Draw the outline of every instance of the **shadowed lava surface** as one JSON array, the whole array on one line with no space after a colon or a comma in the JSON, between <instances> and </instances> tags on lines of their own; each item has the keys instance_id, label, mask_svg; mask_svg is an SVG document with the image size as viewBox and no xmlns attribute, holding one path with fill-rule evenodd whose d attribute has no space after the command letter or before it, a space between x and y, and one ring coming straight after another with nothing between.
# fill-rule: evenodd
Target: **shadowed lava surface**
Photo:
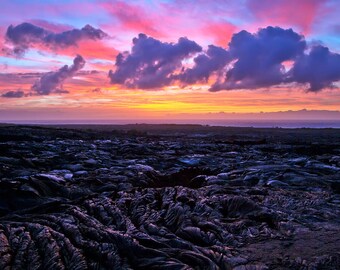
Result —
<instances>
[{"instance_id":1,"label":"shadowed lava surface","mask_svg":"<svg viewBox=\"0 0 340 270\"><path fill-rule=\"evenodd\" d=\"M1 125L0 133L0 269L229 269L244 270L277 269L340 269L340 130L227 128L223 127L159 125L44 127Z\"/></svg>"}]
</instances>

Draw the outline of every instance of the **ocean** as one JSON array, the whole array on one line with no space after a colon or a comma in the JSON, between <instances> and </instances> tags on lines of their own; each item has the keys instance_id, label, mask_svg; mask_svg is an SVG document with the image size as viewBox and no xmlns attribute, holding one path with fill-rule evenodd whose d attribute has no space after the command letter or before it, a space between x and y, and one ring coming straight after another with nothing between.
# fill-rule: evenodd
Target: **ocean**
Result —
<instances>
[{"instance_id":1,"label":"ocean","mask_svg":"<svg viewBox=\"0 0 340 270\"><path fill-rule=\"evenodd\" d=\"M138 120L130 119L118 120L113 120L33 120L25 120L21 121L17 120L7 121L1 121L2 123L6 123L30 125L74 125L78 124L97 125L113 125L136 124L197 124L213 126L247 127L262 128L340 128L340 120L264 120L258 119L240 120L232 119L234 120L216 119L148 119Z\"/></svg>"}]
</instances>

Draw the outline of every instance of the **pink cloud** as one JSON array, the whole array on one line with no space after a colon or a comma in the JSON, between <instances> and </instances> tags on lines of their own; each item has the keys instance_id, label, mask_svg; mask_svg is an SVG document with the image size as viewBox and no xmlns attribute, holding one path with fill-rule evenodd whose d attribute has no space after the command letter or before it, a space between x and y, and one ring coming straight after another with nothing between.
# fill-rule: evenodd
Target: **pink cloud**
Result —
<instances>
[{"instance_id":1,"label":"pink cloud","mask_svg":"<svg viewBox=\"0 0 340 270\"><path fill-rule=\"evenodd\" d=\"M248 6L255 16L257 20L259 20L263 23L270 25L276 25L290 27L295 26L299 28L304 34L308 34L312 29L313 25L319 14L323 11L322 7L325 2L324 0L301 0L297 1L295 0L264 0L260 1L254 0L248 0Z\"/></svg>"},{"instance_id":2,"label":"pink cloud","mask_svg":"<svg viewBox=\"0 0 340 270\"><path fill-rule=\"evenodd\" d=\"M207 35L213 38L215 46L216 45L218 45L222 47L227 47L228 44L231 39L232 35L236 32L236 26L230 23L226 22L208 22L204 27L203 25L202 30L203 34Z\"/></svg>"},{"instance_id":3,"label":"pink cloud","mask_svg":"<svg viewBox=\"0 0 340 270\"><path fill-rule=\"evenodd\" d=\"M136 31L137 33L141 32L152 36L159 37L161 34L155 26L158 24L157 19L153 16L152 12L147 12L143 7L136 5L129 4L125 2L121 1L116 1L112 3L107 2L102 3L102 7L110 14L117 18L120 23L122 27L128 30Z\"/></svg>"},{"instance_id":4,"label":"pink cloud","mask_svg":"<svg viewBox=\"0 0 340 270\"><path fill-rule=\"evenodd\" d=\"M57 23L50 22L45 20L35 19L31 20L28 20L28 22L35 25L45 29L52 32L56 32L55 33L68 31L73 29L73 27L69 25Z\"/></svg>"},{"instance_id":5,"label":"pink cloud","mask_svg":"<svg viewBox=\"0 0 340 270\"><path fill-rule=\"evenodd\" d=\"M0 56L2 56L6 55L6 50L4 49L5 45L5 40L4 36L5 38L6 29L4 27L0 26Z\"/></svg>"},{"instance_id":6,"label":"pink cloud","mask_svg":"<svg viewBox=\"0 0 340 270\"><path fill-rule=\"evenodd\" d=\"M131 38L140 33L146 34L155 38L162 39L163 41L174 42L180 37L188 37L206 45L214 43L218 45L226 46L236 28L234 25L226 21L223 21L211 16L204 16L206 9L198 6L193 3L183 3L179 4L167 3L158 3L150 7L139 5L138 2L130 3L119 1L101 3L101 7L107 11L113 18L112 22L100 26L110 33L115 33L116 37L121 38L125 35L128 35L128 42L130 43ZM114 22L115 18L118 22L118 24Z\"/></svg>"},{"instance_id":7,"label":"pink cloud","mask_svg":"<svg viewBox=\"0 0 340 270\"><path fill-rule=\"evenodd\" d=\"M87 59L99 59L114 60L118 53L119 53L116 49L102 41L85 40L80 42L77 46L74 46L66 48L62 48L57 51L58 55L59 54L70 56L77 54L83 55ZM49 50L48 48L40 48L43 49Z\"/></svg>"}]
</instances>

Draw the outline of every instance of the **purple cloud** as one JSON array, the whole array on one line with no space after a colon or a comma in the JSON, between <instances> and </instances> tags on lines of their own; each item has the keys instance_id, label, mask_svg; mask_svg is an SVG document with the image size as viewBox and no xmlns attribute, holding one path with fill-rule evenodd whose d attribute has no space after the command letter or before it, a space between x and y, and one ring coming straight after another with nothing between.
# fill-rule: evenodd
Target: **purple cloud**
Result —
<instances>
[{"instance_id":1,"label":"purple cloud","mask_svg":"<svg viewBox=\"0 0 340 270\"><path fill-rule=\"evenodd\" d=\"M255 34L251 34L245 30L233 35L231 42L229 44L229 52L232 59L236 60L233 66L227 72L225 81L221 83L216 83L211 87L211 91L250 88L256 88L267 87L284 83L286 79L286 71L283 62L289 60L294 61L298 56L302 55L307 46L303 36L296 33L291 29L286 30L278 27L268 27L260 30Z\"/></svg>"},{"instance_id":2,"label":"purple cloud","mask_svg":"<svg viewBox=\"0 0 340 270\"><path fill-rule=\"evenodd\" d=\"M297 58L293 67L290 73L290 80L295 82L302 83L308 83L310 87L309 87L308 91L316 92L321 90L325 88L329 88L333 87L333 82L340 81L340 54L330 52L328 48L323 46L316 46L311 49L310 54L304 54Z\"/></svg>"},{"instance_id":3,"label":"purple cloud","mask_svg":"<svg viewBox=\"0 0 340 270\"><path fill-rule=\"evenodd\" d=\"M131 53L125 52L118 55L116 59L116 70L114 71L110 70L109 75L112 84L121 84L128 88L133 88L150 89L168 85L174 80L173 73L182 67L182 61L192 55L201 51L203 49L196 43L186 38L180 38L177 43L164 43L151 37L149 37L144 34L139 34L138 38L134 38Z\"/></svg>"},{"instance_id":4,"label":"purple cloud","mask_svg":"<svg viewBox=\"0 0 340 270\"><path fill-rule=\"evenodd\" d=\"M311 48L309 55L304 52L309 49L306 43L304 36L295 32L291 29L285 29L270 26L259 30L257 33L252 34L244 30L234 34L227 49L211 45L203 53L201 47L196 43L185 38L180 38L178 43L165 43L142 34L133 40L133 46L131 52L120 53L116 59L116 70L108 72L112 83L123 85L128 88L150 89L167 86L177 82L188 85L200 82L208 82L213 75L218 79L210 86L210 91L245 89L256 89L292 83L301 84L309 84L309 91L319 91L325 88L333 87L333 83L340 80L340 55L330 52L328 48L320 46ZM182 61L197 55L193 59L194 65L190 68L184 68Z\"/></svg>"},{"instance_id":5,"label":"purple cloud","mask_svg":"<svg viewBox=\"0 0 340 270\"><path fill-rule=\"evenodd\" d=\"M115 69L108 72L111 83L122 85L128 88L153 89L167 86L180 82L183 86L198 83L205 83L214 78L218 79L211 85L210 91L242 89L255 89L283 84L292 83L308 85L308 91L318 92L325 88L334 87L333 83L340 80L340 54L330 52L328 48L321 46L307 47L304 37L290 29L268 26L253 34L246 31L241 31L233 35L228 48L223 48L213 45L209 45L206 51L202 51L202 47L192 40L182 37L175 43L163 42L143 34L133 39L133 45L130 52L121 52L116 58ZM79 41L87 39L95 40L104 38L106 34L100 30L88 25L81 29L74 29L57 33L30 23L25 23L7 28L6 39L14 45L13 52L19 55L23 53L32 46L45 46L56 49L72 46L76 46ZM32 85L33 95L47 95L51 93L63 93L68 92L62 88L62 83L84 67L85 61L81 56L77 56L72 67L65 66L55 72L46 73ZM8 97L20 97L21 94L16 91L8 91ZM187 69L184 64L187 60L193 61L193 66ZM292 68L287 70L287 61ZM11 80L10 76L6 75L6 81ZM31 83L38 77L32 78Z\"/></svg>"},{"instance_id":6,"label":"purple cloud","mask_svg":"<svg viewBox=\"0 0 340 270\"><path fill-rule=\"evenodd\" d=\"M63 89L62 84L66 79L72 77L80 70L84 67L85 61L81 55L77 55L73 61L73 65L70 66L66 65L61 68L57 71L44 74L32 87L34 94L41 95L48 95L51 93L69 93Z\"/></svg>"},{"instance_id":7,"label":"purple cloud","mask_svg":"<svg viewBox=\"0 0 340 270\"><path fill-rule=\"evenodd\" d=\"M221 73L225 66L230 62L231 58L230 53L226 50L222 48L213 45L209 45L208 50L204 53L201 54L194 58L194 62L195 64L193 68L189 68L185 70L177 78L182 82L188 84L199 82L207 82L210 76L215 72Z\"/></svg>"},{"instance_id":8,"label":"purple cloud","mask_svg":"<svg viewBox=\"0 0 340 270\"><path fill-rule=\"evenodd\" d=\"M6 40L14 45L13 53L17 55L21 55L25 53L29 48L35 45L42 45L50 48L56 50L63 48L77 45L79 41L89 39L94 40L98 40L102 39L108 35L101 30L91 27L93 26L87 25L80 29L74 29L66 31L59 33L55 33L47 30L41 27L34 25L30 23L23 23L16 26L10 25L7 30L6 35Z\"/></svg>"},{"instance_id":9,"label":"purple cloud","mask_svg":"<svg viewBox=\"0 0 340 270\"><path fill-rule=\"evenodd\" d=\"M25 96L25 93L23 91L19 90L15 91L9 91L1 95L1 97L6 98L21 98Z\"/></svg>"},{"instance_id":10,"label":"purple cloud","mask_svg":"<svg viewBox=\"0 0 340 270\"><path fill-rule=\"evenodd\" d=\"M102 89L100 88L96 88L91 91L94 93L102 94L100 93L102 93Z\"/></svg>"}]
</instances>

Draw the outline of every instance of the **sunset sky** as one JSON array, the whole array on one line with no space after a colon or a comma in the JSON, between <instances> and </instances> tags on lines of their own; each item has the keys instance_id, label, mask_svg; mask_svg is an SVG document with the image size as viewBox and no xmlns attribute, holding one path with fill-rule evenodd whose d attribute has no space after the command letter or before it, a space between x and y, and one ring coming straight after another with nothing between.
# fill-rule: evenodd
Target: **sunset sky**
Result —
<instances>
[{"instance_id":1,"label":"sunset sky","mask_svg":"<svg viewBox=\"0 0 340 270\"><path fill-rule=\"evenodd\" d=\"M207 114L272 112L294 110L340 110L340 9L339 0L182 0L153 0L121 1L89 0L85 1L67 0L54 1L50 0L1 0L0 30L0 120L97 119L162 119L187 117L198 118Z\"/></svg>"}]
</instances>

